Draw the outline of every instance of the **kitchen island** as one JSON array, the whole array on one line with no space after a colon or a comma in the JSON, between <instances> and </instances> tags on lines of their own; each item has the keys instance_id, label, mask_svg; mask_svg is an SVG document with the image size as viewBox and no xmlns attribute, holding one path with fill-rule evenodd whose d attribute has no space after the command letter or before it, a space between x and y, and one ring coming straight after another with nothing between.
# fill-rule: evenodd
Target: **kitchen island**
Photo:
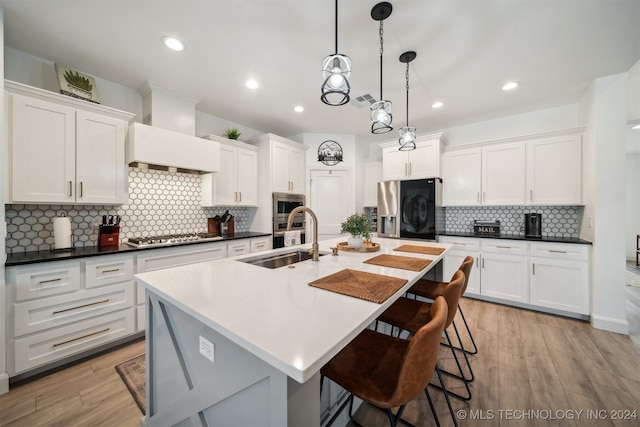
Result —
<instances>
[{"instance_id":1,"label":"kitchen island","mask_svg":"<svg viewBox=\"0 0 640 427\"><path fill-rule=\"evenodd\" d=\"M146 287L147 311L147 412L142 424L170 426L185 422L191 425L236 425L307 426L320 425L320 368L327 362L413 284L441 260L451 245L423 241L374 238L381 251L368 253L340 251L338 256L331 256L331 249L345 238L320 242L320 262L306 261L274 269L270 269L243 262L247 255L138 274L136 279ZM407 280L392 296L380 304L309 286L310 282L349 269ZM362 262L382 254L402 256L432 260L429 265L418 271L367 264ZM434 255L393 251L403 244L444 248L444 252ZM311 246L307 244L291 248L276 249L266 253L280 253Z\"/></svg>"}]
</instances>

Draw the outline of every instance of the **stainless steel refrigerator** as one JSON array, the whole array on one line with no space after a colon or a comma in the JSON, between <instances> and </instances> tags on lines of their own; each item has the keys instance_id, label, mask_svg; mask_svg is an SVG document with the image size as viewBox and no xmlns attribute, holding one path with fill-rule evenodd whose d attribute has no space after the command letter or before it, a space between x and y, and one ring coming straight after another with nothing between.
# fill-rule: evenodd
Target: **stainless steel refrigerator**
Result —
<instances>
[{"instance_id":1,"label":"stainless steel refrigerator","mask_svg":"<svg viewBox=\"0 0 640 427\"><path fill-rule=\"evenodd\" d=\"M378 183L378 235L382 237L395 237L428 240L435 240L437 234L445 229L445 213L442 204L442 179L438 178L398 181L386 181Z\"/></svg>"}]
</instances>

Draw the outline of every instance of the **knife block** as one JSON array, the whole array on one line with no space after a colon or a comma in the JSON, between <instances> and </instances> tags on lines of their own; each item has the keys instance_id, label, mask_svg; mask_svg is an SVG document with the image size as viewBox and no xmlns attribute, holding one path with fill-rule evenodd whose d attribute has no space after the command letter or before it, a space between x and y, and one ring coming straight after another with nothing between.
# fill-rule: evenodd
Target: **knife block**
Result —
<instances>
[{"instance_id":1,"label":"knife block","mask_svg":"<svg viewBox=\"0 0 640 427\"><path fill-rule=\"evenodd\" d=\"M113 247L117 247L119 244L119 225L99 225L98 248Z\"/></svg>"},{"instance_id":2,"label":"knife block","mask_svg":"<svg viewBox=\"0 0 640 427\"><path fill-rule=\"evenodd\" d=\"M221 229L220 224L221 226L220 220L215 218L207 218L207 232L218 236L221 235Z\"/></svg>"},{"instance_id":3,"label":"knife block","mask_svg":"<svg viewBox=\"0 0 640 427\"><path fill-rule=\"evenodd\" d=\"M233 235L234 233L234 221L229 221L225 223L220 223L220 235Z\"/></svg>"}]
</instances>

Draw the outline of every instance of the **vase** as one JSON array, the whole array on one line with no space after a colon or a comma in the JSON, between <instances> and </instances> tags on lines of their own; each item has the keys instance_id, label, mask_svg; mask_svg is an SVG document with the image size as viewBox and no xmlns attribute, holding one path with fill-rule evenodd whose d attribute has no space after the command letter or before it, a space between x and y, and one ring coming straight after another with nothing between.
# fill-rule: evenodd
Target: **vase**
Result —
<instances>
[{"instance_id":1,"label":"vase","mask_svg":"<svg viewBox=\"0 0 640 427\"><path fill-rule=\"evenodd\" d=\"M363 243L363 239L362 236L353 236L349 237L347 242L349 247L354 248L358 248L362 247Z\"/></svg>"}]
</instances>

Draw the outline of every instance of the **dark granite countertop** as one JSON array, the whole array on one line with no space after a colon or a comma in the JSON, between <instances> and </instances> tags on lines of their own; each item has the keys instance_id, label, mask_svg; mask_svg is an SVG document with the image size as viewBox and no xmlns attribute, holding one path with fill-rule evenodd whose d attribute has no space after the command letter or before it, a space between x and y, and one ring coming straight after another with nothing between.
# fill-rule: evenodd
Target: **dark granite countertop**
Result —
<instances>
[{"instance_id":1,"label":"dark granite countertop","mask_svg":"<svg viewBox=\"0 0 640 427\"><path fill-rule=\"evenodd\" d=\"M212 241L190 242L178 243L170 245L147 248L137 248L124 244L116 247L100 248L96 246L90 247L80 247L72 250L56 251L48 251L50 250L7 254L6 267L30 264L53 261L62 261L80 258L113 254L118 254L142 251L149 251L163 248L219 242L257 237L270 236L270 233L248 232L239 232L232 235L224 235L222 240Z\"/></svg>"},{"instance_id":2,"label":"dark granite countertop","mask_svg":"<svg viewBox=\"0 0 640 427\"><path fill-rule=\"evenodd\" d=\"M584 244L590 245L593 243L583 239L572 237L544 236L539 238L531 237L527 237L522 234L501 234L497 236L483 235L474 234L473 232L445 232L437 235L442 236L469 237L477 238L497 239L520 240L532 242L559 243Z\"/></svg>"}]
</instances>

